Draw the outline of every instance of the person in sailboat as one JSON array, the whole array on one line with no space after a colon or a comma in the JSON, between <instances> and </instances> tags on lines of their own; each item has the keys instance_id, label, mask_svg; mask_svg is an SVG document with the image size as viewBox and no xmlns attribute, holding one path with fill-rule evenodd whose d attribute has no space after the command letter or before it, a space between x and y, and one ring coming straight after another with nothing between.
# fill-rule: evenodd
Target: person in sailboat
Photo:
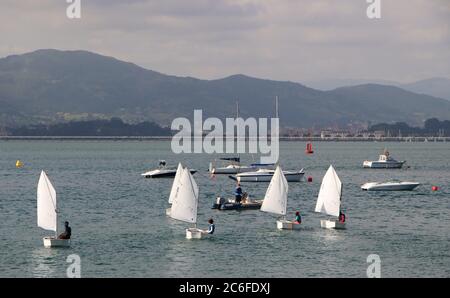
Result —
<instances>
[{"instance_id":1,"label":"person in sailboat","mask_svg":"<svg viewBox=\"0 0 450 298\"><path fill-rule=\"evenodd\" d=\"M243 192L239 182L238 182L234 193L235 197L235 202L237 203L241 203L243 194Z\"/></svg>"},{"instance_id":2,"label":"person in sailboat","mask_svg":"<svg viewBox=\"0 0 450 298\"><path fill-rule=\"evenodd\" d=\"M208 230L203 231L203 233L208 234L213 234L215 230L215 226L214 221L211 217L208 221L209 227L208 225Z\"/></svg>"},{"instance_id":3,"label":"person in sailboat","mask_svg":"<svg viewBox=\"0 0 450 298\"><path fill-rule=\"evenodd\" d=\"M65 230L65 231L58 236L58 239L70 239L71 235L71 227L69 226L69 222L67 221L66 220L64 224Z\"/></svg>"},{"instance_id":4,"label":"person in sailboat","mask_svg":"<svg viewBox=\"0 0 450 298\"><path fill-rule=\"evenodd\" d=\"M339 222L341 223L345 223L346 218L345 214L340 211L339 216Z\"/></svg>"},{"instance_id":5,"label":"person in sailboat","mask_svg":"<svg viewBox=\"0 0 450 298\"><path fill-rule=\"evenodd\" d=\"M295 218L293 222L296 224L301 224L302 222L301 216L299 211L298 210L295 214Z\"/></svg>"}]
</instances>

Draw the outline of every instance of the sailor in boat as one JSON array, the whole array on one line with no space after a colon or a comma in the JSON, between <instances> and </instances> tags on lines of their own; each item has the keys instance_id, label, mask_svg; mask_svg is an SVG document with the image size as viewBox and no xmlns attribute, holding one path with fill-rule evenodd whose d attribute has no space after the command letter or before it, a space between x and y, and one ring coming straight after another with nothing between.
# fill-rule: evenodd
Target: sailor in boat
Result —
<instances>
[{"instance_id":1,"label":"sailor in boat","mask_svg":"<svg viewBox=\"0 0 450 298\"><path fill-rule=\"evenodd\" d=\"M238 182L234 193L235 197L235 202L237 203L241 203L243 195L243 192L239 182Z\"/></svg>"},{"instance_id":2,"label":"sailor in boat","mask_svg":"<svg viewBox=\"0 0 450 298\"><path fill-rule=\"evenodd\" d=\"M208 225L208 230L203 230L202 233L206 234L210 234L212 235L214 233L215 229L214 221L211 217L208 221L209 227Z\"/></svg>"},{"instance_id":3,"label":"sailor in boat","mask_svg":"<svg viewBox=\"0 0 450 298\"><path fill-rule=\"evenodd\" d=\"M345 223L346 218L345 214L340 211L339 216L339 222L341 223Z\"/></svg>"},{"instance_id":4,"label":"sailor in boat","mask_svg":"<svg viewBox=\"0 0 450 298\"><path fill-rule=\"evenodd\" d=\"M70 239L71 235L71 227L69 226L69 222L67 221L66 220L64 224L65 230L65 231L58 236L58 239Z\"/></svg>"},{"instance_id":5,"label":"sailor in boat","mask_svg":"<svg viewBox=\"0 0 450 298\"><path fill-rule=\"evenodd\" d=\"M293 222L295 224L301 224L302 222L301 216L299 211L298 210L295 214L295 218Z\"/></svg>"}]
</instances>

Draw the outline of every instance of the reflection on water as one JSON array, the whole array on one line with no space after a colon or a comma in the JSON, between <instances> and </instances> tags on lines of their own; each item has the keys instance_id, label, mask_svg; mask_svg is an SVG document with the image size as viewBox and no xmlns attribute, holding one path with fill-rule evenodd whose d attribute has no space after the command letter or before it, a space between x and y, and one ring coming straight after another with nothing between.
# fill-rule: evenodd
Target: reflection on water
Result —
<instances>
[{"instance_id":1,"label":"reflection on water","mask_svg":"<svg viewBox=\"0 0 450 298\"><path fill-rule=\"evenodd\" d=\"M32 276L38 278L42 278L53 277L56 271L57 262L55 256L56 254L54 249L51 249L43 247L33 250L31 254L32 264Z\"/></svg>"}]
</instances>

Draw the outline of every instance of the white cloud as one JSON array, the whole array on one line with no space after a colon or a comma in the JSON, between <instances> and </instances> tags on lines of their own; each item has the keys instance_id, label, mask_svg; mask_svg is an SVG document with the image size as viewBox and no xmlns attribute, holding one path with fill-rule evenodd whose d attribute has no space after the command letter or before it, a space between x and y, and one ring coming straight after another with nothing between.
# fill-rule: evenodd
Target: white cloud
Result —
<instances>
[{"instance_id":1,"label":"white cloud","mask_svg":"<svg viewBox=\"0 0 450 298\"><path fill-rule=\"evenodd\" d=\"M364 15L368 4L363 0L163 0L136 0L130 1L108 0L82 0L82 20L70 20L65 17L66 0L2 0L0 35L2 42L0 46L0 56L30 51L41 48L84 49L109 55L169 74L207 78L217 78L236 73L242 73L267 78L303 81L324 78L379 78L401 81L414 80L432 76L450 76L450 0L382 0L382 20L370 20Z\"/></svg>"}]
</instances>

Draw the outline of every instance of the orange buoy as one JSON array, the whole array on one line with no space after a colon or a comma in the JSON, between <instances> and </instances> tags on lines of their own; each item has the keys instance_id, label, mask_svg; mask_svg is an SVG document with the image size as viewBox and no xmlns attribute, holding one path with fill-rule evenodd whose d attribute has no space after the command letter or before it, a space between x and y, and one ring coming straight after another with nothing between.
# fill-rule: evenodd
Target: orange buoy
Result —
<instances>
[{"instance_id":1,"label":"orange buoy","mask_svg":"<svg viewBox=\"0 0 450 298\"><path fill-rule=\"evenodd\" d=\"M312 182L313 180L313 179L310 175L307 179L308 182Z\"/></svg>"},{"instance_id":2,"label":"orange buoy","mask_svg":"<svg viewBox=\"0 0 450 298\"><path fill-rule=\"evenodd\" d=\"M432 186L432 191L438 191L439 189L439 187L437 186Z\"/></svg>"}]
</instances>

